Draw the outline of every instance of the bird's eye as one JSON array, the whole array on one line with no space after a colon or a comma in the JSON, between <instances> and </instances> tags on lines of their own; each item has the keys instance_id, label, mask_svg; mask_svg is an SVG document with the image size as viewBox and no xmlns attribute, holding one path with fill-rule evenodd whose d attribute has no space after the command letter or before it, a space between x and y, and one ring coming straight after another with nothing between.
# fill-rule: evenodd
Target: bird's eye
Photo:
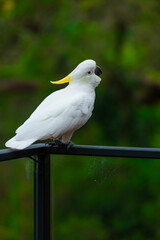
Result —
<instances>
[{"instance_id":1,"label":"bird's eye","mask_svg":"<svg viewBox=\"0 0 160 240\"><path fill-rule=\"evenodd\" d=\"M91 71L89 71L88 73L90 76L91 72Z\"/></svg>"}]
</instances>

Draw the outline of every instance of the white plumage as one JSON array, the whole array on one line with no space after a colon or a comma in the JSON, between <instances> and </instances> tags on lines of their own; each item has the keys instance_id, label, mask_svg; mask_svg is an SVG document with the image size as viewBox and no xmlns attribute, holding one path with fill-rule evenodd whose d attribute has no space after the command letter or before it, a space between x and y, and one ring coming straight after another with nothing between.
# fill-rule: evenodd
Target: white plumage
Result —
<instances>
[{"instance_id":1,"label":"white plumage","mask_svg":"<svg viewBox=\"0 0 160 240\"><path fill-rule=\"evenodd\" d=\"M56 82L51 82L55 84L69 82L68 86L51 94L46 98L44 100L24 123L16 131L16 135L8 141L6 142L5 146L15 149L22 149L27 147L37 140L41 140L52 139L54 140L62 138L62 143L68 144L71 138L74 131L75 131L85 124L90 117L91 117L95 99L95 88L97 87L101 80L99 76L102 73L100 68L96 66L96 62L92 60L86 60L79 64L75 70L70 73L67 77L61 80Z\"/></svg>"}]
</instances>

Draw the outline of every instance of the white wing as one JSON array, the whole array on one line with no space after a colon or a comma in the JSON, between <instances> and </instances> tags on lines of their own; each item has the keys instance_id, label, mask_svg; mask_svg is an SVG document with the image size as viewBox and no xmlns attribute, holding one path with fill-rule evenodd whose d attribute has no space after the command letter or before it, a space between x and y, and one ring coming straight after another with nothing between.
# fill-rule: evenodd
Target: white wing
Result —
<instances>
[{"instance_id":1,"label":"white wing","mask_svg":"<svg viewBox=\"0 0 160 240\"><path fill-rule=\"evenodd\" d=\"M16 131L17 134L24 126L30 122L34 121L35 120L44 120L48 118L53 113L49 111L51 110L50 109L54 107L54 113L55 117L61 113L62 109L57 106L60 105L60 98L62 102L62 100L65 94L65 89L61 89L61 90L55 92L51 94L42 101L42 102L31 115Z\"/></svg>"},{"instance_id":2,"label":"white wing","mask_svg":"<svg viewBox=\"0 0 160 240\"><path fill-rule=\"evenodd\" d=\"M15 137L16 141L21 141L29 139L37 139L35 140L51 138L51 136L55 138L61 137L64 133L78 128L86 122L91 115L90 107L93 102L89 97L89 99L82 93L70 95L69 99L61 90L63 96L55 97L52 94L46 99L42 103L35 111L27 121L17 130L17 134ZM58 97L58 102L54 102L51 100L56 100Z\"/></svg>"}]
</instances>

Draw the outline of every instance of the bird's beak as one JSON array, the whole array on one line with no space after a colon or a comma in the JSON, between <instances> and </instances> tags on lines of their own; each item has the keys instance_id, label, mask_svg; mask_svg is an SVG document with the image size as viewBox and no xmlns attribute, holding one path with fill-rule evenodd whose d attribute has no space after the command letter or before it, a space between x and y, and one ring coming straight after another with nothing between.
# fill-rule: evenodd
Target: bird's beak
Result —
<instances>
[{"instance_id":1,"label":"bird's beak","mask_svg":"<svg viewBox=\"0 0 160 240\"><path fill-rule=\"evenodd\" d=\"M60 84L67 83L71 81L71 78L69 74L68 76L67 76L64 78L58 81L49 81L53 84Z\"/></svg>"},{"instance_id":2,"label":"bird's beak","mask_svg":"<svg viewBox=\"0 0 160 240\"><path fill-rule=\"evenodd\" d=\"M98 77L99 76L102 74L102 71L100 67L98 66L96 66L95 73Z\"/></svg>"}]
</instances>

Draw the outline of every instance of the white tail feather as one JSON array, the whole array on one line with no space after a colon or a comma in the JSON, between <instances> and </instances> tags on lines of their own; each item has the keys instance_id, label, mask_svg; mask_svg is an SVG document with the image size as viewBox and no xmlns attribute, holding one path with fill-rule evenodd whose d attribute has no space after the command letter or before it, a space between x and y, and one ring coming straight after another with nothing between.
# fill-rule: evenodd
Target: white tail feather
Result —
<instances>
[{"instance_id":1,"label":"white tail feather","mask_svg":"<svg viewBox=\"0 0 160 240\"><path fill-rule=\"evenodd\" d=\"M23 149L27 147L32 144L32 143L36 141L35 139L29 139L22 141L18 141L14 138L16 137L14 137L12 138L5 143L5 146L13 149L20 149L18 150Z\"/></svg>"}]
</instances>

